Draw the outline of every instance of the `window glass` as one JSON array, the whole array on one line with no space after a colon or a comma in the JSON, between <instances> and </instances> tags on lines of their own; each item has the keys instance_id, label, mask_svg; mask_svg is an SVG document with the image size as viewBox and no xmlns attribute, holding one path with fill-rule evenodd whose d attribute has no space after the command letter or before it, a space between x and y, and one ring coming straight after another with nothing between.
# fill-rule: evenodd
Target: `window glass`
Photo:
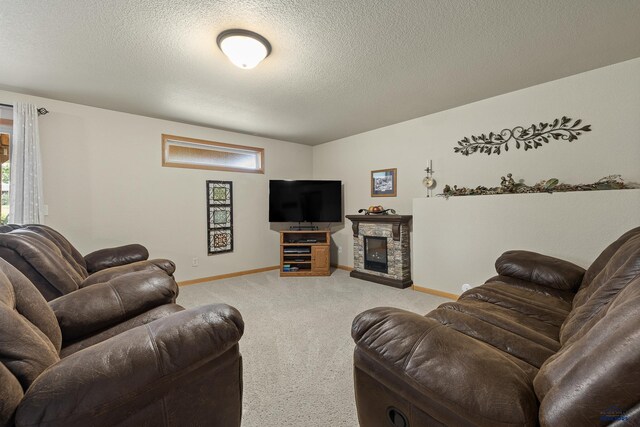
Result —
<instances>
[{"instance_id":1,"label":"window glass","mask_svg":"<svg viewBox=\"0 0 640 427\"><path fill-rule=\"evenodd\" d=\"M8 216L10 211L9 200L10 174L10 145L12 136L13 124L13 113L12 108L8 107L0 106L0 224L8 224Z\"/></svg>"},{"instance_id":2,"label":"window glass","mask_svg":"<svg viewBox=\"0 0 640 427\"><path fill-rule=\"evenodd\" d=\"M163 166L189 168L220 170L259 173L264 173L264 149L189 138L167 135L162 135Z\"/></svg>"}]
</instances>

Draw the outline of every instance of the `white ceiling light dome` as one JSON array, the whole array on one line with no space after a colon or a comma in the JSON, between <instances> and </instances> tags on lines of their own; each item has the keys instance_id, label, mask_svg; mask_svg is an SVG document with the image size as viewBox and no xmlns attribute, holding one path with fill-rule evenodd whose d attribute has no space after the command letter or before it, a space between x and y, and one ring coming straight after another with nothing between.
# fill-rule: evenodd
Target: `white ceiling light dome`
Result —
<instances>
[{"instance_id":1,"label":"white ceiling light dome","mask_svg":"<svg viewBox=\"0 0 640 427\"><path fill-rule=\"evenodd\" d=\"M242 69L250 69L254 68L271 53L271 46L267 39L256 33L247 30L237 29L230 29L219 34L217 38L217 43L222 52L226 55L233 64Z\"/></svg>"}]
</instances>

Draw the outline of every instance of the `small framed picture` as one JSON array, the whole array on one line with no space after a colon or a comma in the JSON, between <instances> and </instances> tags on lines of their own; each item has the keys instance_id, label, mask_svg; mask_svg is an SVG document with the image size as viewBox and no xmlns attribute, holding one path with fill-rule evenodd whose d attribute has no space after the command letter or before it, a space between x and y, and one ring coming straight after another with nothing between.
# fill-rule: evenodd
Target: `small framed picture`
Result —
<instances>
[{"instance_id":1,"label":"small framed picture","mask_svg":"<svg viewBox=\"0 0 640 427\"><path fill-rule=\"evenodd\" d=\"M371 197L397 197L397 168L392 169L387 169L371 171Z\"/></svg>"}]
</instances>

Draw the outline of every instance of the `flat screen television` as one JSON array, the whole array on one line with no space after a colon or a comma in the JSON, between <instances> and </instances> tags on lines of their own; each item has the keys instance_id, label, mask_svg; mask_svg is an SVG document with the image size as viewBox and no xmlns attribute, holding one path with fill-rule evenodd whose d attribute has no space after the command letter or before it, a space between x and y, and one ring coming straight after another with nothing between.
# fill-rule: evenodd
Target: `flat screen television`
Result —
<instances>
[{"instance_id":1,"label":"flat screen television","mask_svg":"<svg viewBox=\"0 0 640 427\"><path fill-rule=\"evenodd\" d=\"M269 180L269 222L342 222L342 200L341 181L309 180Z\"/></svg>"}]
</instances>

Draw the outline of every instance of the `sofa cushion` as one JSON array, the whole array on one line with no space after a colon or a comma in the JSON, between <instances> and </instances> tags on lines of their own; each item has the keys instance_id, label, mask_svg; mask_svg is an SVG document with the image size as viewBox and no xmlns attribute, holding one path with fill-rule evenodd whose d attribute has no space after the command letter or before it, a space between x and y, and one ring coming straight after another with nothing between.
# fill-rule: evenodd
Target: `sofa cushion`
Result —
<instances>
[{"instance_id":1,"label":"sofa cushion","mask_svg":"<svg viewBox=\"0 0 640 427\"><path fill-rule=\"evenodd\" d=\"M547 358L554 354L556 350L528 339L519 334L512 332L486 320L471 315L461 310L449 309L443 307L430 312L426 317L436 320L444 325L478 341L485 343L505 353L515 357L537 368L541 366Z\"/></svg>"},{"instance_id":2,"label":"sofa cushion","mask_svg":"<svg viewBox=\"0 0 640 427\"><path fill-rule=\"evenodd\" d=\"M559 333L559 328L544 322L536 318L525 315L516 311L480 300L467 299L462 301L456 302L445 303L439 306L439 308L458 311L480 321L488 323L496 327L512 333L550 349L556 351L561 347L558 339Z\"/></svg>"},{"instance_id":3,"label":"sofa cushion","mask_svg":"<svg viewBox=\"0 0 640 427\"><path fill-rule=\"evenodd\" d=\"M508 284L499 282L492 282L472 289L462 294L458 301L465 301L469 299L483 301L507 309L528 317L541 321L558 328L561 326L570 309L570 304L560 299L544 295L533 290L528 290L524 288L513 287Z\"/></svg>"},{"instance_id":4,"label":"sofa cushion","mask_svg":"<svg viewBox=\"0 0 640 427\"><path fill-rule=\"evenodd\" d=\"M512 287L523 289L529 292L533 292L549 297L555 298L565 302L571 305L574 297L575 297L575 292L562 290L542 285L525 280L503 275L498 275L487 279L485 283L498 282L505 283Z\"/></svg>"},{"instance_id":5,"label":"sofa cushion","mask_svg":"<svg viewBox=\"0 0 640 427\"><path fill-rule=\"evenodd\" d=\"M446 303L426 316L432 318L464 334L486 343L505 353L526 363L537 369L560 348L559 337L559 328L569 312L571 304L558 296L542 291L544 287L539 285L530 288L499 282L490 282L463 293L457 302Z\"/></svg>"}]
</instances>

